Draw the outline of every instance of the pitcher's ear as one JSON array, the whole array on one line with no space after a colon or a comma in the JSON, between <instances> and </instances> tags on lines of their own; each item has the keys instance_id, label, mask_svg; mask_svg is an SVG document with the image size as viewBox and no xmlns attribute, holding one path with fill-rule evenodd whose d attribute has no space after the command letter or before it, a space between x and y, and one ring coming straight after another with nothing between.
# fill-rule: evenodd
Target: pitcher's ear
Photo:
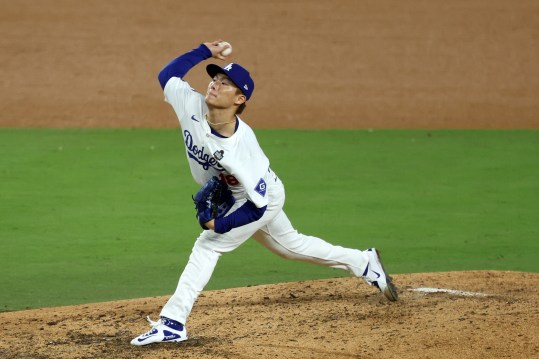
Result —
<instances>
[{"instance_id":1,"label":"pitcher's ear","mask_svg":"<svg viewBox=\"0 0 539 359\"><path fill-rule=\"evenodd\" d=\"M242 93L241 93L237 95L235 102L235 104L239 105L244 104L247 100L246 96Z\"/></svg>"}]
</instances>

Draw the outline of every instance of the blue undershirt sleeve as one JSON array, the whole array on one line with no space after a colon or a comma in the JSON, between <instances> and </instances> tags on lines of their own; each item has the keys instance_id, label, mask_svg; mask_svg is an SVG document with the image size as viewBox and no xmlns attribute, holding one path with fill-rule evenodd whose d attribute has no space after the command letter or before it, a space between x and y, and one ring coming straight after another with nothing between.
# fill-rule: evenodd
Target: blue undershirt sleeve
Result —
<instances>
[{"instance_id":1,"label":"blue undershirt sleeve","mask_svg":"<svg viewBox=\"0 0 539 359\"><path fill-rule=\"evenodd\" d=\"M266 210L267 206L261 208L257 208L252 202L248 201L240 207L235 211L229 215L225 217L215 219L214 224L214 231L217 233L225 233L229 231L234 228L242 226L252 222L256 221L262 217Z\"/></svg>"},{"instance_id":2,"label":"blue undershirt sleeve","mask_svg":"<svg viewBox=\"0 0 539 359\"><path fill-rule=\"evenodd\" d=\"M202 43L199 47L182 55L168 63L160 72L158 76L158 79L162 88L164 89L166 84L172 77L176 77L183 78L187 73L190 69L202 61L212 57L211 51Z\"/></svg>"}]
</instances>

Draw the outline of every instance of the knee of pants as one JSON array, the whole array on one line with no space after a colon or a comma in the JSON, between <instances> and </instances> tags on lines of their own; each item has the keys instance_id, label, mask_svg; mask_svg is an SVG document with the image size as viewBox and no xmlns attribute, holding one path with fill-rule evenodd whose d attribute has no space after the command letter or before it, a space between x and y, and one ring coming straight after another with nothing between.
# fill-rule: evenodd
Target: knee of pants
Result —
<instances>
[{"instance_id":1,"label":"knee of pants","mask_svg":"<svg viewBox=\"0 0 539 359\"><path fill-rule=\"evenodd\" d=\"M294 260L298 259L298 256L294 253L287 250L283 248L277 251L275 251L273 252L282 258L289 260Z\"/></svg>"},{"instance_id":2,"label":"knee of pants","mask_svg":"<svg viewBox=\"0 0 539 359\"><path fill-rule=\"evenodd\" d=\"M303 256L288 249L280 245L276 246L269 247L269 248L272 252L283 258L289 260L298 260L303 261L305 260L304 256Z\"/></svg>"}]
</instances>

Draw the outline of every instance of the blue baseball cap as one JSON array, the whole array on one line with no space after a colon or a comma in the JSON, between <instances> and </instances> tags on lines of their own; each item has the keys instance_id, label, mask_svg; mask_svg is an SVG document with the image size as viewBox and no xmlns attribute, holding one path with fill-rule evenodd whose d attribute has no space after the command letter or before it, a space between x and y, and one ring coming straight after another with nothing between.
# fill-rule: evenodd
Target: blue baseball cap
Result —
<instances>
[{"instance_id":1,"label":"blue baseball cap","mask_svg":"<svg viewBox=\"0 0 539 359\"><path fill-rule=\"evenodd\" d=\"M211 64L207 65L206 70L209 76L213 78L216 74L221 73L227 75L236 86L241 90L248 100L249 100L254 90L254 82L250 76L249 72L245 68L238 64L231 63L221 68L221 67L215 64Z\"/></svg>"}]
</instances>

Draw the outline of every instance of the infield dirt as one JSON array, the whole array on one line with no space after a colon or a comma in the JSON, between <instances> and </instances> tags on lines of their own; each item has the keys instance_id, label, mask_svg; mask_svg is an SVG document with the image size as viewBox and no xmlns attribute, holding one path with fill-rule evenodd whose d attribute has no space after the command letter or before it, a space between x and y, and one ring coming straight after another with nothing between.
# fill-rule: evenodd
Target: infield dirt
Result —
<instances>
[{"instance_id":1,"label":"infield dirt","mask_svg":"<svg viewBox=\"0 0 539 359\"><path fill-rule=\"evenodd\" d=\"M346 278L267 285L204 292L199 298L188 323L190 339L186 342L134 347L129 343L132 338L149 329L145 317L150 314L155 320L168 297L161 297L4 313L0 314L3 326L0 344L0 357L7 358L334 358L539 358L539 274L512 272L475 271L397 275L393 278L400 289L400 301L388 302L378 291L355 278ZM413 290L420 288L455 289L466 293L430 293Z\"/></svg>"},{"instance_id":2,"label":"infield dirt","mask_svg":"<svg viewBox=\"0 0 539 359\"><path fill-rule=\"evenodd\" d=\"M247 108L245 118L254 128L539 128L538 2L530 0L514 2L501 0L415 1L255 1L215 2L201 8L201 2L172 0L140 1L1 0L0 127L177 127L176 119L164 101L155 76L167 61L205 41L221 38L231 42L235 50L233 59L249 67L256 82L255 100ZM149 315L156 319L165 297L1 313L0 358L462 358L539 358L539 274L480 271L394 275L400 290L400 302L390 304L372 288L352 278L293 283L203 292L188 323L190 339L183 343L136 348L128 344L131 339L149 328L144 318ZM411 291L420 287L450 289L485 294L473 296ZM189 74L187 80L199 90L208 84L204 70Z\"/></svg>"}]
</instances>

